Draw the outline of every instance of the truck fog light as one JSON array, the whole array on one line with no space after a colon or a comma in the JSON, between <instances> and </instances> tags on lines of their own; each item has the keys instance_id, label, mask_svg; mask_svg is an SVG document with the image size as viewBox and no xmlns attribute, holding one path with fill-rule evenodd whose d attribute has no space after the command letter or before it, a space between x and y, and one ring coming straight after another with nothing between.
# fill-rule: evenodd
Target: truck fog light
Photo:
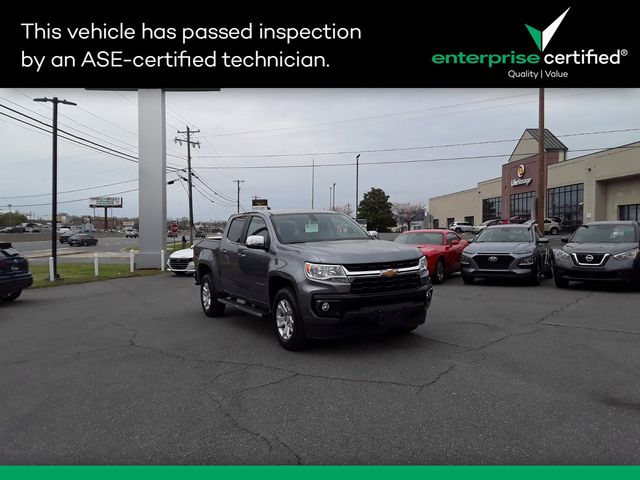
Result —
<instances>
[{"instance_id":1,"label":"truck fog light","mask_svg":"<svg viewBox=\"0 0 640 480\"><path fill-rule=\"evenodd\" d=\"M331 306L328 302L323 302L321 305L321 310L324 312L328 312L330 310Z\"/></svg>"}]
</instances>

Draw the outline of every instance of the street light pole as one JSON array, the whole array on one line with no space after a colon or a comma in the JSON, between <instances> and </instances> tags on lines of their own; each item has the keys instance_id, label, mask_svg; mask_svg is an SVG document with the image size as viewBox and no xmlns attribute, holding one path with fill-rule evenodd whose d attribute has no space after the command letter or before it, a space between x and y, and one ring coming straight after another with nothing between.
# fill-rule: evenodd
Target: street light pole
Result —
<instances>
[{"instance_id":1,"label":"street light pole","mask_svg":"<svg viewBox=\"0 0 640 480\"><path fill-rule=\"evenodd\" d=\"M34 101L39 102L53 102L52 144L52 221L51 250L51 255L53 259L53 279L61 278L57 272L57 240L56 236L57 232L57 134L57 130L58 104L77 106L76 103L65 100L61 100L56 97L50 99L46 97L42 98L35 98Z\"/></svg>"},{"instance_id":2,"label":"street light pole","mask_svg":"<svg viewBox=\"0 0 640 480\"><path fill-rule=\"evenodd\" d=\"M333 186L333 205L332 210L336 211L335 210L336 205L335 202L335 196L336 188L336 184L334 181Z\"/></svg>"},{"instance_id":3,"label":"street light pole","mask_svg":"<svg viewBox=\"0 0 640 480\"><path fill-rule=\"evenodd\" d=\"M358 196L359 170L359 161L360 155L359 153L356 157L356 175L355 196L355 205L354 209L355 215L354 217L357 221L358 215L358 202L359 194Z\"/></svg>"}]
</instances>

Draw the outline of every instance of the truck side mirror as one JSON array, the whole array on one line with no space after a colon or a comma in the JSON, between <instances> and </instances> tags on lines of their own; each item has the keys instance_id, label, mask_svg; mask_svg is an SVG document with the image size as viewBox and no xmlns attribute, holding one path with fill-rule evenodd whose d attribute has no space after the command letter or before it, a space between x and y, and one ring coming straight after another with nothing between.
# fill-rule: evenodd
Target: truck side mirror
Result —
<instances>
[{"instance_id":1,"label":"truck side mirror","mask_svg":"<svg viewBox=\"0 0 640 480\"><path fill-rule=\"evenodd\" d=\"M372 230L373 231L368 231L369 236L373 239L378 239L379 237L378 231Z\"/></svg>"},{"instance_id":2,"label":"truck side mirror","mask_svg":"<svg viewBox=\"0 0 640 480\"><path fill-rule=\"evenodd\" d=\"M246 244L247 248L257 249L261 249L265 250L266 248L265 239L263 236L259 235L252 235L247 237Z\"/></svg>"}]
</instances>

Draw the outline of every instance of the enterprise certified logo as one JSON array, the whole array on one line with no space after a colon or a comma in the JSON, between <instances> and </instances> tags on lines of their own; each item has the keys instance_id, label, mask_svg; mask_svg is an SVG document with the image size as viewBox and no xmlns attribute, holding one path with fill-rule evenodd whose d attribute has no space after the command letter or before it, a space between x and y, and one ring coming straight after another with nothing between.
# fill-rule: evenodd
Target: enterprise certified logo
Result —
<instances>
[{"instance_id":1,"label":"enterprise certified logo","mask_svg":"<svg viewBox=\"0 0 640 480\"><path fill-rule=\"evenodd\" d=\"M571 8L569 7L549 25L543 31L524 23L538 50L534 53L505 49L501 51L480 52L474 51L470 52L464 51L436 53L431 56L431 63L439 65L459 64L464 65L483 65L489 68L496 66L506 66L510 68L520 66L527 68L545 66L560 68L573 65L620 65L622 57L628 56L628 51L624 49L617 49L609 53L601 53L592 48L580 48L571 52L551 53L543 53L556 33ZM533 70L517 71L519 70L509 70L509 77L513 78L520 77L534 78L551 77L567 77L568 73L564 71L550 70L545 72Z\"/></svg>"}]
</instances>

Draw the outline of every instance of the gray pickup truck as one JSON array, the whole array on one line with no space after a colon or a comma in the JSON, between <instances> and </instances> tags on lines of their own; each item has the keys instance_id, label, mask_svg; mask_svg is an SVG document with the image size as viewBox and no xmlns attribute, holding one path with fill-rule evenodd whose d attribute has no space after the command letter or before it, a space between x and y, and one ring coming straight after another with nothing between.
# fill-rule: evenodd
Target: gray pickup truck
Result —
<instances>
[{"instance_id":1,"label":"gray pickup truck","mask_svg":"<svg viewBox=\"0 0 640 480\"><path fill-rule=\"evenodd\" d=\"M276 336L283 348L293 351L302 348L309 339L338 337L365 331L392 329L409 332L424 323L432 295L432 289L424 256L418 248L372 239L366 231L348 216L330 211L261 211L231 216L221 239L204 239L194 247L196 282L200 287L201 305L206 315L213 317L222 315L227 304L249 314L272 320Z\"/></svg>"}]
</instances>

